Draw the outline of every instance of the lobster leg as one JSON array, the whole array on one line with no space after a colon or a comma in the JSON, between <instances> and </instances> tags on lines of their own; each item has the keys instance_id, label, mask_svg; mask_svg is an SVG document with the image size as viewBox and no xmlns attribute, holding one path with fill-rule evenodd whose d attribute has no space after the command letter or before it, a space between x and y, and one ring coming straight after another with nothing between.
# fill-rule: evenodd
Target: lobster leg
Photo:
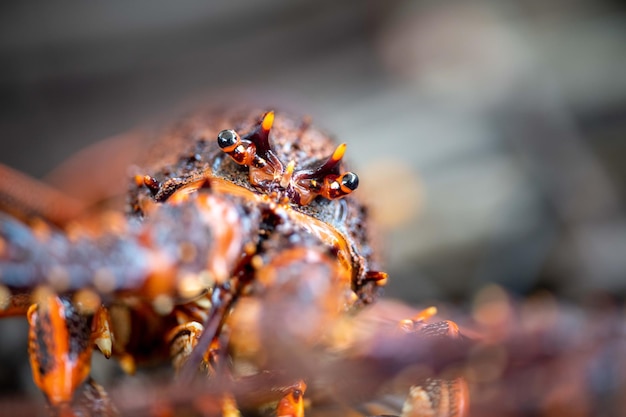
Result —
<instances>
[{"instance_id":1,"label":"lobster leg","mask_svg":"<svg viewBox=\"0 0 626 417\"><path fill-rule=\"evenodd\" d=\"M75 392L71 403L64 403L59 406L53 407L49 410L50 417L117 417L119 413L112 403L105 390L98 384L89 377Z\"/></svg>"},{"instance_id":2,"label":"lobster leg","mask_svg":"<svg viewBox=\"0 0 626 417\"><path fill-rule=\"evenodd\" d=\"M466 417L469 413L469 392L467 384L463 376L451 379L441 378L428 378L422 384L411 387L407 398L402 409L401 417ZM461 337L458 326L453 322L448 320L427 324L426 321L437 313L436 307L429 307L410 319L402 320L399 325L406 333L418 332L426 337L458 339Z\"/></svg>"},{"instance_id":3,"label":"lobster leg","mask_svg":"<svg viewBox=\"0 0 626 417\"><path fill-rule=\"evenodd\" d=\"M53 406L69 402L78 386L84 382L90 372L90 360L92 349L90 341L90 322L89 318L79 315L68 300L49 293L44 296L40 302L31 306L27 314L29 325L29 354L34 380L36 384L45 394L48 400Z\"/></svg>"},{"instance_id":4,"label":"lobster leg","mask_svg":"<svg viewBox=\"0 0 626 417\"><path fill-rule=\"evenodd\" d=\"M34 382L44 393L52 409L52 414L62 416L87 415L111 416L116 415L103 389L88 378L90 371L90 363L94 342L101 346L106 346L105 340L111 336L102 323L105 318L100 311L96 313L96 320L90 315L80 313L68 299L57 295L49 291L37 297L38 302L30 307L27 314L29 325L29 354ZM75 396L77 389L80 394ZM94 412L86 413L90 409Z\"/></svg>"},{"instance_id":5,"label":"lobster leg","mask_svg":"<svg viewBox=\"0 0 626 417\"><path fill-rule=\"evenodd\" d=\"M306 389L306 385L303 381L299 381L294 385L287 388L285 393L279 401L276 411L276 417L304 417L304 400L303 396Z\"/></svg>"},{"instance_id":6,"label":"lobster leg","mask_svg":"<svg viewBox=\"0 0 626 417\"><path fill-rule=\"evenodd\" d=\"M466 417L468 414L468 389L466 381L462 378L454 379L427 379L422 385L411 387L409 394L403 406L401 417Z\"/></svg>"},{"instance_id":7,"label":"lobster leg","mask_svg":"<svg viewBox=\"0 0 626 417\"><path fill-rule=\"evenodd\" d=\"M170 331L166 337L166 341L170 344L170 354L173 365L177 372L179 372L198 342L198 340L204 329L204 327L198 322L193 321L186 323L180 324Z\"/></svg>"}]
</instances>

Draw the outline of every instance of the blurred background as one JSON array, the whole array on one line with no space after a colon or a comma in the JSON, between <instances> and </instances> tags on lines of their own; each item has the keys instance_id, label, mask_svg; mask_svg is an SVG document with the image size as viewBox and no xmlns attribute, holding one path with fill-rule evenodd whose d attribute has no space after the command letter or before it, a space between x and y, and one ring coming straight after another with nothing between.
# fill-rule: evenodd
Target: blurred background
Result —
<instances>
[{"instance_id":1,"label":"blurred background","mask_svg":"<svg viewBox=\"0 0 626 417\"><path fill-rule=\"evenodd\" d=\"M622 2L607 0L410 1L406 0L283 0L180 3L161 0L86 2L62 0L43 4L4 0L0 7L0 162L41 178L71 154L96 141L166 118L195 102L214 102L226 97L242 97L312 116L315 122L349 144L348 157L362 179L360 195L373 201L378 221L387 232L384 246L390 278L387 295L416 303L451 303L466 310L481 290L493 283L522 298L546 290L564 302L579 305L621 303L626 293L626 221L623 201L626 178L626 8Z\"/></svg>"}]
</instances>

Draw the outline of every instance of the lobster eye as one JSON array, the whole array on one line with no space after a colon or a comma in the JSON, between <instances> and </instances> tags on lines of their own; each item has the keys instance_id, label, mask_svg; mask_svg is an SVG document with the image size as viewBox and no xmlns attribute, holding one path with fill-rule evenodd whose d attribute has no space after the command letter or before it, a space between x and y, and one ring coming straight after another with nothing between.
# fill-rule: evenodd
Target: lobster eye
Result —
<instances>
[{"instance_id":1,"label":"lobster eye","mask_svg":"<svg viewBox=\"0 0 626 417\"><path fill-rule=\"evenodd\" d=\"M217 138L217 142L220 148L227 152L231 151L240 141L239 137L235 131L230 129L226 129L228 130L223 130L219 133Z\"/></svg>"},{"instance_id":2,"label":"lobster eye","mask_svg":"<svg viewBox=\"0 0 626 417\"><path fill-rule=\"evenodd\" d=\"M352 191L356 190L358 186L359 182L358 176L354 173L350 172L348 172L341 176L341 187L344 188L344 187Z\"/></svg>"}]
</instances>

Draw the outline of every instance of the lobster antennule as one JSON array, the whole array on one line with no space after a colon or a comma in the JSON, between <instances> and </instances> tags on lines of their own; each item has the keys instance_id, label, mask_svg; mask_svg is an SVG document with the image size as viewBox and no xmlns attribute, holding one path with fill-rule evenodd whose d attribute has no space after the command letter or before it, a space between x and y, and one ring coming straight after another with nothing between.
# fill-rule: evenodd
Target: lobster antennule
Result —
<instances>
[{"instance_id":1,"label":"lobster antennule","mask_svg":"<svg viewBox=\"0 0 626 417\"><path fill-rule=\"evenodd\" d=\"M262 157L267 157L268 153L272 152L271 146L269 140L270 131L273 125L275 116L274 111L270 111L264 114L260 122L251 132L244 136L244 139L250 141L255 145L257 153Z\"/></svg>"},{"instance_id":2,"label":"lobster antennule","mask_svg":"<svg viewBox=\"0 0 626 417\"><path fill-rule=\"evenodd\" d=\"M311 169L303 170L297 175L303 179L312 179L320 181L330 175L339 175L339 166L345 153L347 146L344 142L343 144L338 145L334 152L322 163L318 166Z\"/></svg>"}]
</instances>

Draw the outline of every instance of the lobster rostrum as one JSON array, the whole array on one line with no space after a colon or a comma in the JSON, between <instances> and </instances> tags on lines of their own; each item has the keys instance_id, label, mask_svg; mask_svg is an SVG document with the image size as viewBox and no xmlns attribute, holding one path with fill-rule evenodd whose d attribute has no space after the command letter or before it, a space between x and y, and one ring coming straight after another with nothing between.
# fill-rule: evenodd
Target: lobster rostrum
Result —
<instances>
[{"instance_id":1,"label":"lobster rostrum","mask_svg":"<svg viewBox=\"0 0 626 417\"><path fill-rule=\"evenodd\" d=\"M125 211L90 210L37 183L39 204L31 204L14 186L25 182L22 176L5 168L0 203L0 315L26 315L29 323L29 355L34 381L46 396L52 415L116 415L117 411L102 387L90 378L90 359L95 346L106 358L115 357L123 370L132 374L139 363L170 358L182 384L192 385L203 374L223 383L216 395L217 410L205 407L200 414L239 415L238 404L257 411L270 402L278 416L303 416L307 383L319 385L306 362L320 361L320 369L341 368L333 358L348 354L352 365L364 362L371 353L358 350L367 343L343 325L366 305L374 301L388 277L380 271L366 206L350 194L358 188L358 176L342 167L346 144L335 147L332 140L308 121L267 112L259 119L257 110L238 110L226 114L194 116L164 134L162 140L147 148L130 182ZM411 389L402 416L463 415L467 412L467 388L461 377L431 379ZM429 309L398 324L389 339L417 335L438 345L440 339L462 339L454 322L425 323L435 312ZM262 400L252 400L235 387L240 380L269 373L282 374L280 385L267 388ZM322 398L324 389L312 387Z\"/></svg>"}]
</instances>

